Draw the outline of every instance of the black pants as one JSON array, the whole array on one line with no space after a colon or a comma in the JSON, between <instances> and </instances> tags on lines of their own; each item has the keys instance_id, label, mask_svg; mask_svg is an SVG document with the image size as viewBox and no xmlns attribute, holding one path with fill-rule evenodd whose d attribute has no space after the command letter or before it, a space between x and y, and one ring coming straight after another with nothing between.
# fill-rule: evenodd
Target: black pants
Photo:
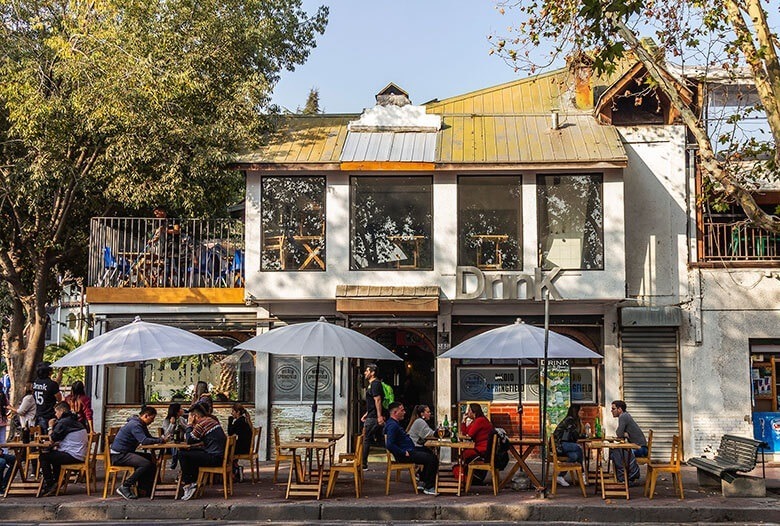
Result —
<instances>
[{"instance_id":1,"label":"black pants","mask_svg":"<svg viewBox=\"0 0 780 526\"><path fill-rule=\"evenodd\" d=\"M84 462L67 453L55 450L40 453L40 463L45 485L50 485L56 483L60 474L60 466L67 464L76 464Z\"/></svg>"},{"instance_id":2,"label":"black pants","mask_svg":"<svg viewBox=\"0 0 780 526\"><path fill-rule=\"evenodd\" d=\"M131 452L133 453L127 453L111 454L111 463L118 466L129 466L135 468L133 474L125 480L124 485L129 487L137 483L137 488L150 494L154 481L156 466L154 458L151 454Z\"/></svg>"},{"instance_id":3,"label":"black pants","mask_svg":"<svg viewBox=\"0 0 780 526\"><path fill-rule=\"evenodd\" d=\"M438 471L438 459L428 448L417 447L409 452L409 456L397 460L400 462L413 462L422 465L423 469L420 476L420 480L426 489L434 487L436 475Z\"/></svg>"},{"instance_id":4,"label":"black pants","mask_svg":"<svg viewBox=\"0 0 780 526\"><path fill-rule=\"evenodd\" d=\"M189 450L181 450L179 457L179 462L182 474L182 483L187 484L193 483L197 481L199 467L214 467L222 465L223 458L221 456L212 455L201 449L193 449Z\"/></svg>"},{"instance_id":5,"label":"black pants","mask_svg":"<svg viewBox=\"0 0 780 526\"><path fill-rule=\"evenodd\" d=\"M362 456L362 466L366 467L371 445L379 445L384 448L384 440L380 441L381 433L383 428L379 425L377 418L366 418L364 422L364 442Z\"/></svg>"}]
</instances>

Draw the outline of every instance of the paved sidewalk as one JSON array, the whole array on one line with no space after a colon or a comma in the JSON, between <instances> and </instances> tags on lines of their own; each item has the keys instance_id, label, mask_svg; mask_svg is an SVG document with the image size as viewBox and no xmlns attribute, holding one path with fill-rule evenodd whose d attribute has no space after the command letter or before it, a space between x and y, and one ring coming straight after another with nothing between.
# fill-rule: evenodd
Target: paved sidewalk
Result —
<instances>
[{"instance_id":1,"label":"paved sidewalk","mask_svg":"<svg viewBox=\"0 0 780 526\"><path fill-rule=\"evenodd\" d=\"M631 488L631 499L602 499L594 494L594 487L588 486L588 498L583 498L577 487L559 488L558 495L543 499L534 491L514 491L507 486L494 497L490 485L473 488L471 494L459 497L415 495L406 477L399 484L393 480L389 497L384 495L384 464L373 464L365 474L365 496L355 499L351 478L341 476L333 498L318 501L312 498L284 499L285 485L272 485L273 463L262 463L260 483L236 483L234 496L227 501L221 498L219 487L208 488L204 498L185 502L166 498L126 501L115 495L105 499L85 496L83 485L70 485L69 495L49 498L14 497L0 500L0 522L74 521L157 520L216 520L294 522L330 521L374 521L385 522L432 521L469 522L501 521L631 523L636 522L656 523L711 522L780 523L780 467L767 467L767 498L723 498L719 491L697 488L695 468L683 467L685 500L676 499L670 480L659 479L656 497L651 500L644 497L642 486ZM540 465L530 465L538 474ZM102 496L102 479L98 485Z\"/></svg>"}]
</instances>

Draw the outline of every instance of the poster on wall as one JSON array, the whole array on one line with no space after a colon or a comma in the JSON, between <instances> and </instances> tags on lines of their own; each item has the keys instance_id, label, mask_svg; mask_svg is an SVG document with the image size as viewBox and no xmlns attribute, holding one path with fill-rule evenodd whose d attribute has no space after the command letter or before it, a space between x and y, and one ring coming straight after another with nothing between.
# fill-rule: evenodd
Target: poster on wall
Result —
<instances>
[{"instance_id":1,"label":"poster on wall","mask_svg":"<svg viewBox=\"0 0 780 526\"><path fill-rule=\"evenodd\" d=\"M517 402L518 398L518 367L459 367L457 378L457 392L459 401ZM538 403L539 397L539 388L538 369L525 366L522 370L523 376L523 388L522 397L524 403Z\"/></svg>"},{"instance_id":2,"label":"poster on wall","mask_svg":"<svg viewBox=\"0 0 780 526\"><path fill-rule=\"evenodd\" d=\"M548 360L547 367L547 375L546 382L543 376L544 370L544 363L540 359L539 374L541 380L541 384L546 385L547 393L547 433L549 437L559 422L565 418L571 401L571 374L568 360Z\"/></svg>"},{"instance_id":3,"label":"poster on wall","mask_svg":"<svg viewBox=\"0 0 780 526\"><path fill-rule=\"evenodd\" d=\"M571 367L571 402L577 404L596 404L595 371L595 367Z\"/></svg>"},{"instance_id":4,"label":"poster on wall","mask_svg":"<svg viewBox=\"0 0 780 526\"><path fill-rule=\"evenodd\" d=\"M271 399L275 402L309 402L313 401L316 372L316 358L308 357L271 356ZM334 361L332 357L320 361L319 377L317 382L318 390L318 400L324 402L333 400L333 371Z\"/></svg>"}]
</instances>

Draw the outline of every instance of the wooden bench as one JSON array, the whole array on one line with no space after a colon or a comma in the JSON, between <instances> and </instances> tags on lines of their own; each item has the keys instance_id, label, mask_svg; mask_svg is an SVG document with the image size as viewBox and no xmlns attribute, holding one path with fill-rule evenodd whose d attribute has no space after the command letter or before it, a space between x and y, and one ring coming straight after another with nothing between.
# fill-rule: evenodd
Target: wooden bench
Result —
<instances>
[{"instance_id":1,"label":"wooden bench","mask_svg":"<svg viewBox=\"0 0 780 526\"><path fill-rule=\"evenodd\" d=\"M756 467L758 450L763 446L763 442L743 437L732 435L723 435L715 459L693 458L688 460L688 464L697 468L698 481L700 485L721 484L727 483L732 485L737 479L746 478L737 474L751 472Z\"/></svg>"}]
</instances>

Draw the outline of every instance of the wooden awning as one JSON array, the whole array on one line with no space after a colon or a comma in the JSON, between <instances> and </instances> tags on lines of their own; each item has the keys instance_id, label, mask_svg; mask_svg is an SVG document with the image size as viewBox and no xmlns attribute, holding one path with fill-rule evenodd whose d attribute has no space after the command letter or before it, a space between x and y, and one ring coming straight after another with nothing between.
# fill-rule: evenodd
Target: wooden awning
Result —
<instances>
[{"instance_id":1,"label":"wooden awning","mask_svg":"<svg viewBox=\"0 0 780 526\"><path fill-rule=\"evenodd\" d=\"M421 314L437 314L439 310L439 300L440 290L438 286L376 286L354 285L338 285L336 292L336 310L346 314L370 314L374 313L406 315Z\"/></svg>"}]
</instances>

